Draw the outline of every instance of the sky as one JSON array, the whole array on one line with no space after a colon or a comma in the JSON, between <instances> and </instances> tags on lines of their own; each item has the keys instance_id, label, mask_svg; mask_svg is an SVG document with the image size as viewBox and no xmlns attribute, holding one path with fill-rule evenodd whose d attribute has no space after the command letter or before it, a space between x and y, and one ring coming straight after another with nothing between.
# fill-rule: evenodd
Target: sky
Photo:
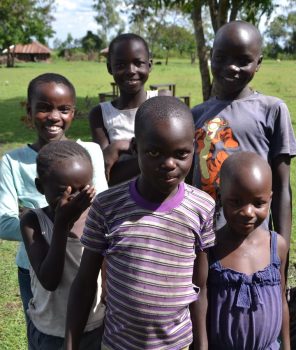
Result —
<instances>
[{"instance_id":1,"label":"sky","mask_svg":"<svg viewBox=\"0 0 296 350\"><path fill-rule=\"evenodd\" d=\"M53 38L49 40L50 47L52 44L54 39L57 38L62 41L66 39L68 33L70 33L74 39L81 38L85 35L88 30L90 30L96 33L98 29L98 27L94 18L96 12L92 8L93 0L55 0L55 7L56 9L53 14L56 20L52 24L55 33Z\"/></svg>"},{"instance_id":2,"label":"sky","mask_svg":"<svg viewBox=\"0 0 296 350\"><path fill-rule=\"evenodd\" d=\"M53 14L54 14L55 20L52 24L53 28L55 31L54 37L49 40L49 46L53 47L52 46L54 39L57 38L63 42L66 38L68 33L70 33L74 39L79 39L85 36L86 32L89 30L96 33L98 29L98 26L94 18L96 14L92 7L94 0L55 0L55 7L56 9ZM275 1L283 5L287 5L287 0ZM265 29L264 21L262 21L260 27L259 27L261 31Z\"/></svg>"}]
</instances>

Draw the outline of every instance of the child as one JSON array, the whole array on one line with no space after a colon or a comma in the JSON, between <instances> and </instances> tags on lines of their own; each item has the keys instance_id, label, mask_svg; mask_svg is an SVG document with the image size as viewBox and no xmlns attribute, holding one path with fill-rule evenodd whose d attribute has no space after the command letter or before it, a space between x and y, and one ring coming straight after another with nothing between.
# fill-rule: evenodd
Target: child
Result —
<instances>
[{"instance_id":1,"label":"child","mask_svg":"<svg viewBox=\"0 0 296 350\"><path fill-rule=\"evenodd\" d=\"M220 175L221 183L221 200L227 225L216 232L217 245L209 250L209 260L210 266L208 279L209 307L208 321L209 349L229 350L234 349L240 350L279 349L280 345L278 341L279 334L282 329L282 349L290 349L289 332L289 314L287 302L285 295L285 268L288 246L283 237L260 226L269 214L269 209L272 193L272 179L271 170L267 162L258 155L250 152L242 152L230 156L223 164Z\"/></svg>"},{"instance_id":2,"label":"child","mask_svg":"<svg viewBox=\"0 0 296 350\"><path fill-rule=\"evenodd\" d=\"M134 136L134 123L136 111L141 104L149 98L157 95L158 91L144 91L144 85L148 78L151 70L152 64L147 43L143 38L135 34L128 33L119 35L114 39L110 43L107 61L107 67L108 71L113 77L120 90L120 96L112 102L104 102L95 107L90 113L89 117L90 125L93 141L99 143L103 151L105 161L106 173L107 178L110 184L115 184L131 178L139 173L139 168L137 162L136 156L131 155L130 141Z\"/></svg>"},{"instance_id":3,"label":"child","mask_svg":"<svg viewBox=\"0 0 296 350\"><path fill-rule=\"evenodd\" d=\"M12 151L4 155L0 165L0 239L22 241L19 224L20 207L33 209L43 207L47 205L45 197L37 191L35 186L36 170L36 159L38 151L46 144L55 141L66 139L65 133L69 128L74 117L75 103L75 89L68 79L58 74L52 73L46 73L38 76L29 83L28 90L27 112L36 132L36 138L33 143ZM21 297L25 311L32 296L30 285L29 263L23 243L21 242L16 259ZM94 171L93 183L97 193L108 188L104 174L104 166L102 153L99 146L91 142L83 142L78 139L77 143L81 144L91 155Z\"/></svg>"},{"instance_id":4,"label":"child","mask_svg":"<svg viewBox=\"0 0 296 350\"><path fill-rule=\"evenodd\" d=\"M67 349L78 349L80 335L86 321L96 287L96 280L105 255L107 270L107 305L102 349L121 349L125 350L138 349L164 349L174 350L187 349L192 340L192 331L189 308L192 302L194 338L197 345L202 346L206 340L206 303L207 255L205 250L214 244L213 220L214 202L207 194L182 182L192 166L194 127L191 113L187 106L174 97L160 96L148 100L137 110L135 122L135 143L141 172L138 178L112 188L97 196L91 207L81 241L85 247L79 271L71 289L67 314ZM79 311L76 305L79 301Z\"/></svg>"},{"instance_id":5,"label":"child","mask_svg":"<svg viewBox=\"0 0 296 350\"><path fill-rule=\"evenodd\" d=\"M289 177L291 157L296 155L296 142L287 106L278 98L263 95L251 89L248 85L260 67L262 60L262 39L257 28L247 22L235 21L222 26L218 31L215 38L211 58L212 72L214 79L214 91L216 95L204 103L193 108L196 131L195 137L197 146L194 163L193 184L211 194L214 199L218 197L220 168L223 162L230 154L240 151L250 151L258 153L271 165L273 176L273 200L271 205L272 219L275 230L281 234L289 244L291 231L291 198ZM221 212L217 220L217 228L221 227L226 223Z\"/></svg>"},{"instance_id":6,"label":"child","mask_svg":"<svg viewBox=\"0 0 296 350\"><path fill-rule=\"evenodd\" d=\"M29 349L34 350L56 350L63 349L65 329L66 307L70 288L79 266L83 248L79 240L86 216L86 211L95 195L95 190L92 184L93 167L90 156L84 148L74 141L65 141L61 142L52 142L44 146L39 152L37 159L37 171L36 186L39 192L45 196L48 206L43 208L30 210L23 216L20 223L22 235L31 265L30 271L33 297L30 301L28 311L29 318L28 327L28 333ZM99 328L102 324L102 319L104 315L104 307L98 307L96 302L86 326L81 349L94 350L100 349Z\"/></svg>"}]
</instances>

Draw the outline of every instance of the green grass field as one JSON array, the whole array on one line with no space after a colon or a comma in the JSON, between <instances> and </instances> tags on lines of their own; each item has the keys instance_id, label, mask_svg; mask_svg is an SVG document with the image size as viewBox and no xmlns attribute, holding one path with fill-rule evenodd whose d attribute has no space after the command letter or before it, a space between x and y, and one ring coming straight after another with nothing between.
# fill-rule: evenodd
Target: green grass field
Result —
<instances>
[{"instance_id":1,"label":"green grass field","mask_svg":"<svg viewBox=\"0 0 296 350\"><path fill-rule=\"evenodd\" d=\"M73 139L80 138L84 140L90 140L89 129L87 119L87 113L91 107L98 103L98 93L111 91L110 83L113 78L108 74L104 63L88 62L73 62L57 61L52 63L33 63L19 64L13 69L0 68L0 156L4 152L30 142L34 141L34 131L30 129L21 121L21 117L25 115L24 105L26 98L26 89L30 80L39 74L47 72L54 72L62 74L69 78L75 86L77 93L77 117L70 130L68 136ZM15 349L20 350L26 349L25 328L17 284L16 268L14 262L17 243L0 241L0 254L1 258L0 273L0 350L7 350ZM282 98L287 104L290 110L294 129L296 132L296 66L294 61L263 61L262 68L251 83L252 88L264 93ZM176 96L189 95L191 99L191 107L202 102L201 87L198 64L191 65L188 60L171 60L168 66L162 65L154 66L146 87L148 90L149 84L166 83L170 82L176 84ZM293 227L289 278L290 284L296 286L295 270L296 258L296 221L294 220ZM292 190L295 194L296 186L296 167L295 160L292 164L291 175ZM296 218L296 200L293 198L293 217Z\"/></svg>"}]
</instances>

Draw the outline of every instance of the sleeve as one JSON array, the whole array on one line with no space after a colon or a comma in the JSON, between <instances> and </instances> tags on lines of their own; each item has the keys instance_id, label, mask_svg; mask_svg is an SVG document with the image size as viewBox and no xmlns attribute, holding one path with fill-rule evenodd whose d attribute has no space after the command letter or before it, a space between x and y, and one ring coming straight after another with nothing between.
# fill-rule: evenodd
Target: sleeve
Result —
<instances>
[{"instance_id":1,"label":"sleeve","mask_svg":"<svg viewBox=\"0 0 296 350\"><path fill-rule=\"evenodd\" d=\"M292 125L290 116L289 111L286 105L282 100L277 105L273 107L271 112L274 116L274 121L272 138L270 143L271 147L271 155L270 153L271 158L274 158L281 154L287 154L292 157L296 155L296 142L294 132Z\"/></svg>"},{"instance_id":2,"label":"sleeve","mask_svg":"<svg viewBox=\"0 0 296 350\"><path fill-rule=\"evenodd\" d=\"M97 194L104 191L109 188L108 187L108 186L105 174L105 170L103 154L100 146L97 144L93 142L82 142L81 144L89 153L91 157L94 171L93 182Z\"/></svg>"},{"instance_id":3,"label":"sleeve","mask_svg":"<svg viewBox=\"0 0 296 350\"><path fill-rule=\"evenodd\" d=\"M106 251L108 247L108 243L106 239L106 235L105 235L108 231L108 226L107 224L99 203L99 196L96 197L90 208L85 224L83 234L80 240L84 247L100 254L105 255L105 251Z\"/></svg>"},{"instance_id":4,"label":"sleeve","mask_svg":"<svg viewBox=\"0 0 296 350\"><path fill-rule=\"evenodd\" d=\"M7 156L8 155L4 155L0 163L0 237L1 239L17 241L22 241L22 238L20 230L19 209L18 200L18 196L15 187L11 165Z\"/></svg>"},{"instance_id":5,"label":"sleeve","mask_svg":"<svg viewBox=\"0 0 296 350\"><path fill-rule=\"evenodd\" d=\"M216 239L215 235L214 226L214 222L215 206L213 205L211 209L212 210L209 210L208 214L205 218L201 226L199 237L199 241L196 245L196 252L201 251L202 251L215 245L215 239Z\"/></svg>"}]
</instances>

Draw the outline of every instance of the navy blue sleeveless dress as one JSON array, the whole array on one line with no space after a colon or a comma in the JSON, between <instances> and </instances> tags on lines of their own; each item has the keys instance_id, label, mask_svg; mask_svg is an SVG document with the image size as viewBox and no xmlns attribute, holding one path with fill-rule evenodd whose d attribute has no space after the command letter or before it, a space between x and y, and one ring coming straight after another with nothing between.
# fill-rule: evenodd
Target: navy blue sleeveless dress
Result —
<instances>
[{"instance_id":1,"label":"navy blue sleeveless dress","mask_svg":"<svg viewBox=\"0 0 296 350\"><path fill-rule=\"evenodd\" d=\"M280 265L280 260L277 253L277 234L271 231L271 262L266 268L251 275L247 275L221 266L220 262L213 257L210 250L210 265L208 281L208 285L209 303L208 307L209 317L208 327L209 341L209 349L214 350L275 350L281 348L277 339L281 331L282 319L282 299Z\"/></svg>"}]
</instances>

